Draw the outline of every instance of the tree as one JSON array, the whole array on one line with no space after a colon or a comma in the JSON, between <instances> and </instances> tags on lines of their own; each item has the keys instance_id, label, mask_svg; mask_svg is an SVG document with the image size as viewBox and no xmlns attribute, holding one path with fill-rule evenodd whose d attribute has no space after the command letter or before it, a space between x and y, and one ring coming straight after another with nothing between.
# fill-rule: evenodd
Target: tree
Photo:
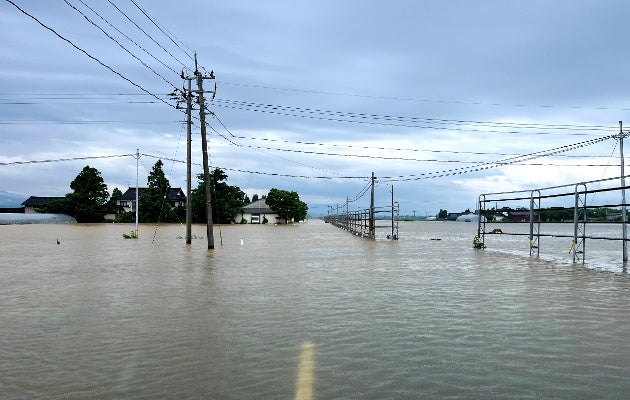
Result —
<instances>
[{"instance_id":1,"label":"tree","mask_svg":"<svg viewBox=\"0 0 630 400\"><path fill-rule=\"evenodd\" d=\"M122 191L118 188L117 187L113 189L112 193L111 198L114 199L123 195Z\"/></svg>"},{"instance_id":2,"label":"tree","mask_svg":"<svg viewBox=\"0 0 630 400\"><path fill-rule=\"evenodd\" d=\"M219 223L229 223L234 222L236 216L246 202L247 196L238 186L231 186L226 183L228 177L223 170L216 168L210 173L210 187L212 207L212 217L214 222ZM206 222L206 202L203 175L199 173L198 178L198 187L192 191L191 197L193 221L198 222Z\"/></svg>"},{"instance_id":3,"label":"tree","mask_svg":"<svg viewBox=\"0 0 630 400\"><path fill-rule=\"evenodd\" d=\"M441 208L438 215L438 219L442 220L446 220L448 216L448 214L447 210L443 210Z\"/></svg>"},{"instance_id":4,"label":"tree","mask_svg":"<svg viewBox=\"0 0 630 400\"><path fill-rule=\"evenodd\" d=\"M258 200L259 198L258 194L254 194L252 197L252 202L254 202Z\"/></svg>"},{"instance_id":5,"label":"tree","mask_svg":"<svg viewBox=\"0 0 630 400\"><path fill-rule=\"evenodd\" d=\"M71 215L79 222L104 222L105 206L109 197L108 191L100 172L95 168L86 166L71 183L70 187L75 192L66 194L67 211Z\"/></svg>"},{"instance_id":6,"label":"tree","mask_svg":"<svg viewBox=\"0 0 630 400\"><path fill-rule=\"evenodd\" d=\"M175 220L175 215L169 203L168 197L171 189L170 183L163 171L163 164L161 160L158 160L152 169L147 179L148 187L139 199L139 220L142 222L154 222L161 221L170 222Z\"/></svg>"},{"instance_id":7,"label":"tree","mask_svg":"<svg viewBox=\"0 0 630 400\"><path fill-rule=\"evenodd\" d=\"M301 201L300 201L298 193L294 191L289 191L272 188L266 197L266 204L272 209L278 213L278 216L288 222L291 220L296 221L300 221L306 219L308 208L307 204Z\"/></svg>"}]
</instances>

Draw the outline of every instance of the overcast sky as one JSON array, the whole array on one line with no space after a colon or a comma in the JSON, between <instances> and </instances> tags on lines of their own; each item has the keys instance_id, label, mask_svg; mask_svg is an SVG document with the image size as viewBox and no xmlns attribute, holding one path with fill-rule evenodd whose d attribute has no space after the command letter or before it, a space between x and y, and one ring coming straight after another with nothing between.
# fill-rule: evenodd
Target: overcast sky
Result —
<instances>
[{"instance_id":1,"label":"overcast sky","mask_svg":"<svg viewBox=\"0 0 630 400\"><path fill-rule=\"evenodd\" d=\"M369 206L369 193L361 196L372 172L377 176L376 205L389 204L391 184L403 214L435 214L441 209L452 211L474 210L480 193L533 189L620 176L618 146L614 139L597 140L619 132L618 122L629 115L630 64L625 24L630 11L628 1L363 1L264 1L24 0L0 1L0 190L21 195L60 196L71 191L68 185L86 164L99 169L110 190L136 187L136 160L131 156L14 164L18 162L112 156L140 153L140 186L146 186L146 176L159 157L172 186L186 188L186 133L183 114L166 95L185 84L179 73L190 75L194 69L193 54L196 50L201 68L216 75L216 97L207 106L218 118L208 118L210 163L227 171L229 185L236 185L250 195L265 194L272 188L297 191L316 216L351 199L350 210ZM201 173L201 144L197 120L193 129L193 173ZM206 79L205 90L214 91L214 82ZM573 149L573 145L584 142L589 145ZM544 157L519 157L535 153Z\"/></svg>"}]
</instances>

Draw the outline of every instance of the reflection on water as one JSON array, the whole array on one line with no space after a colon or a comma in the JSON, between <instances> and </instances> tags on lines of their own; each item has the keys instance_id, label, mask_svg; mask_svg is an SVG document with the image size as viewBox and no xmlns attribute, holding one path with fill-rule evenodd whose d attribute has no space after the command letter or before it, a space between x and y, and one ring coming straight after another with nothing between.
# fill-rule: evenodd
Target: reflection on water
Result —
<instances>
[{"instance_id":1,"label":"reflection on water","mask_svg":"<svg viewBox=\"0 0 630 400\"><path fill-rule=\"evenodd\" d=\"M622 272L620 243L588 242L586 267L572 264L566 239L541 238L541 258L529 257L527 237L494 235L486 240L488 250L472 250L475 225L451 223L401 223L399 242L362 239L316 220L298 226L215 226L215 251L206 251L206 239L194 239L191 248L184 245L184 228L178 225L142 226L138 240L124 240L121 235L130 231L131 225L46 225L0 226L0 388L4 398L232 398L290 398L310 392L313 398L562 398L566 399L625 398L630 386L630 317L626 309L630 294L628 276ZM193 233L203 238L206 226L194 226ZM548 229L569 230L573 227L559 225ZM598 225L599 231L617 228ZM300 390L299 381L311 384Z\"/></svg>"}]
</instances>

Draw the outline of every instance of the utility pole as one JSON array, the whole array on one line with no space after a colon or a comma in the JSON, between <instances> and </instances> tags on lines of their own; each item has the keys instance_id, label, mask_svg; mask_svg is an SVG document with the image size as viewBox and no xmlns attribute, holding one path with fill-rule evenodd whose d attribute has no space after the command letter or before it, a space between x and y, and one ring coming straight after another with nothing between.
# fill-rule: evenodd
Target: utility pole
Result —
<instances>
[{"instance_id":1,"label":"utility pole","mask_svg":"<svg viewBox=\"0 0 630 400\"><path fill-rule=\"evenodd\" d=\"M210 185L210 177L208 161L205 115L205 105L203 83L203 79L215 79L213 70L210 74L203 74L199 72L196 52L195 54L195 67L194 76L185 76L182 70L181 78L187 81L187 89L182 89L183 96L186 101L187 137L187 190L186 213L186 244L191 244L192 235L191 231L192 215L191 204L192 160L192 109L193 93L191 85L194 79L197 83L197 102L199 106L199 110L201 125L202 149L206 205L207 227L208 249L214 249L214 243L212 213ZM178 99L178 107L180 102L177 89L172 95ZM216 84L213 94L213 99L216 92Z\"/></svg>"},{"instance_id":2,"label":"utility pole","mask_svg":"<svg viewBox=\"0 0 630 400\"><path fill-rule=\"evenodd\" d=\"M210 187L210 177L208 161L208 156L206 132L205 111L205 106L203 84L203 79L214 79L214 75L212 71L210 75L203 74L198 71L197 57L195 52L195 71L194 73L197 79L198 93L198 99L201 130L202 148L205 190L207 223L207 231L208 249L214 249L213 223L212 216L211 194Z\"/></svg>"},{"instance_id":3,"label":"utility pole","mask_svg":"<svg viewBox=\"0 0 630 400\"><path fill-rule=\"evenodd\" d=\"M346 202L345 219L345 225L348 229L350 225L349 210L349 198L347 195Z\"/></svg>"},{"instance_id":4,"label":"utility pole","mask_svg":"<svg viewBox=\"0 0 630 400\"><path fill-rule=\"evenodd\" d=\"M374 191L375 177L374 172L372 172L371 179L371 195L369 215L369 229L368 233L370 238L375 238L375 220L374 197Z\"/></svg>"},{"instance_id":5,"label":"utility pole","mask_svg":"<svg viewBox=\"0 0 630 400\"><path fill-rule=\"evenodd\" d=\"M624 160L623 145L623 140L625 135L622 129L622 121L619 121L620 133L619 132L620 152L621 176L622 198L622 221L623 243L623 261L625 264L628 260L627 235L627 222L626 207L625 184Z\"/></svg>"},{"instance_id":6,"label":"utility pole","mask_svg":"<svg viewBox=\"0 0 630 400\"><path fill-rule=\"evenodd\" d=\"M395 213L394 204L394 187L392 183L391 188L391 237L394 241L395 240L394 227L395 218L394 211Z\"/></svg>"},{"instance_id":7,"label":"utility pole","mask_svg":"<svg viewBox=\"0 0 630 400\"><path fill-rule=\"evenodd\" d=\"M139 181L138 177L139 157L140 159L139 149L137 149L136 156L136 181L135 202L135 238L138 238L139 233L138 222L139 197L139 193L138 182Z\"/></svg>"},{"instance_id":8,"label":"utility pole","mask_svg":"<svg viewBox=\"0 0 630 400\"><path fill-rule=\"evenodd\" d=\"M187 81L187 89L182 89L181 93L186 103L187 136L187 176L186 225L186 236L185 240L187 245L191 244L192 234L191 223L192 225L192 204L191 193L192 171L192 154L192 104L193 94L191 85L191 81L197 77L185 76L182 70L181 78ZM178 102L176 107L179 107L180 98L176 91L172 94Z\"/></svg>"}]
</instances>

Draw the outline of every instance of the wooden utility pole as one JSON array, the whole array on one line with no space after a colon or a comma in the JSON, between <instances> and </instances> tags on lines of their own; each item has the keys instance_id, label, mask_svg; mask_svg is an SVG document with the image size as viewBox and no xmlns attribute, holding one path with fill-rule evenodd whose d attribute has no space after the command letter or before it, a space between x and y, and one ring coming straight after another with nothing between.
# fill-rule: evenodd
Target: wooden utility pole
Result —
<instances>
[{"instance_id":1,"label":"wooden utility pole","mask_svg":"<svg viewBox=\"0 0 630 400\"><path fill-rule=\"evenodd\" d=\"M214 79L213 72L209 75L202 74L198 71L197 58L195 53L195 75L197 79L198 93L198 99L201 129L202 149L204 177L206 204L207 226L207 231L208 249L214 249L213 223L212 216L211 194L210 187L210 179L207 144L205 116L205 106L203 84L203 79Z\"/></svg>"}]
</instances>

